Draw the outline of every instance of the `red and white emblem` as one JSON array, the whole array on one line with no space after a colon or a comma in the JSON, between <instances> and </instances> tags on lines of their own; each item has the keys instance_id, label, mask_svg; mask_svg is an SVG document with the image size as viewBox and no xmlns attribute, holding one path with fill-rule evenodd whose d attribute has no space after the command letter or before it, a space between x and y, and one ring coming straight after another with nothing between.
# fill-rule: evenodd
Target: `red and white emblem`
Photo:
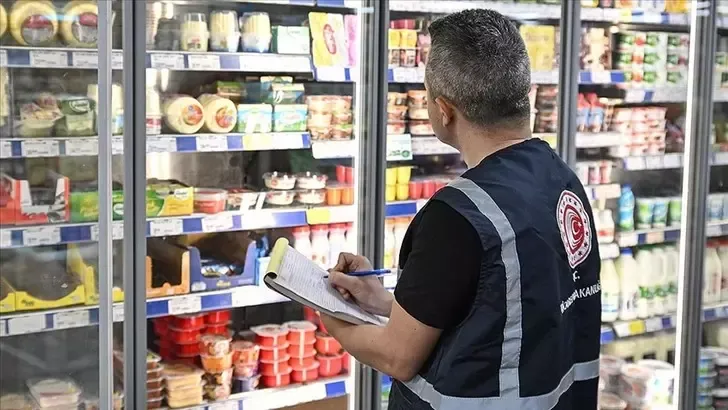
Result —
<instances>
[{"instance_id":1,"label":"red and white emblem","mask_svg":"<svg viewBox=\"0 0 728 410\"><path fill-rule=\"evenodd\" d=\"M561 236L571 268L573 269L587 258L591 250L591 241L592 235L589 218L581 200L573 193L565 189L560 196L557 209L557 219Z\"/></svg>"}]
</instances>

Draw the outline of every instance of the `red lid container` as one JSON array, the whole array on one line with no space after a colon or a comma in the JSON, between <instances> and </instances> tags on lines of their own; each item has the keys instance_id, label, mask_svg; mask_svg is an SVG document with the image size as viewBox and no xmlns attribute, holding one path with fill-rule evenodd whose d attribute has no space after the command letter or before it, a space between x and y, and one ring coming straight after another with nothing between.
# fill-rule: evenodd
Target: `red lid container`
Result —
<instances>
[{"instance_id":1,"label":"red lid container","mask_svg":"<svg viewBox=\"0 0 728 410\"><path fill-rule=\"evenodd\" d=\"M204 322L209 325L210 324L228 324L231 319L231 314L230 310L222 310L218 311L215 311L204 314Z\"/></svg>"},{"instance_id":2,"label":"red lid container","mask_svg":"<svg viewBox=\"0 0 728 410\"><path fill-rule=\"evenodd\" d=\"M260 381L264 387L279 387L286 386L290 384L291 369L289 367L286 373L271 375L262 375Z\"/></svg>"},{"instance_id":3,"label":"red lid container","mask_svg":"<svg viewBox=\"0 0 728 410\"><path fill-rule=\"evenodd\" d=\"M318 379L319 375L319 363L315 361L312 365L305 367L291 367L292 369L291 378L293 382L301 383L306 382L312 381Z\"/></svg>"},{"instance_id":4,"label":"red lid container","mask_svg":"<svg viewBox=\"0 0 728 410\"><path fill-rule=\"evenodd\" d=\"M172 353L176 356L181 357L195 356L200 354L200 345L197 343L189 343L187 344L171 344Z\"/></svg>"},{"instance_id":5,"label":"red lid container","mask_svg":"<svg viewBox=\"0 0 728 410\"><path fill-rule=\"evenodd\" d=\"M341 345L336 339L329 335L324 333L320 332L316 334L315 350L320 354L330 355L334 355L338 354L341 349Z\"/></svg>"},{"instance_id":6,"label":"red lid container","mask_svg":"<svg viewBox=\"0 0 728 410\"><path fill-rule=\"evenodd\" d=\"M214 324L210 324L206 325L202 330L203 334L218 335L222 335L231 338L232 332L228 329L229 321L224 323Z\"/></svg>"},{"instance_id":7,"label":"red lid container","mask_svg":"<svg viewBox=\"0 0 728 410\"><path fill-rule=\"evenodd\" d=\"M274 375L286 373L290 371L290 367L288 359L274 362L267 362L261 361L259 365L260 374L265 376L270 375Z\"/></svg>"},{"instance_id":8,"label":"red lid container","mask_svg":"<svg viewBox=\"0 0 728 410\"><path fill-rule=\"evenodd\" d=\"M316 325L307 321L293 321L284 323L284 325L288 330L287 341L294 345L303 345L315 343L315 339ZM328 230L328 227L324 226L315 226L313 230L319 230L323 229Z\"/></svg>"},{"instance_id":9,"label":"red lid container","mask_svg":"<svg viewBox=\"0 0 728 410\"><path fill-rule=\"evenodd\" d=\"M169 324L167 320L159 320L160 318L153 320L153 329L155 334L160 337L163 337L167 335L169 327Z\"/></svg>"},{"instance_id":10,"label":"red lid container","mask_svg":"<svg viewBox=\"0 0 728 410\"><path fill-rule=\"evenodd\" d=\"M312 364L316 362L315 357L316 356L310 356L306 357L296 358L291 357L291 359L287 362L293 367L308 367L312 365Z\"/></svg>"},{"instance_id":11,"label":"red lid container","mask_svg":"<svg viewBox=\"0 0 728 410\"><path fill-rule=\"evenodd\" d=\"M342 357L342 369L346 372L350 371L349 370L350 359L350 355L348 352L344 351L343 350Z\"/></svg>"},{"instance_id":12,"label":"red lid container","mask_svg":"<svg viewBox=\"0 0 728 410\"><path fill-rule=\"evenodd\" d=\"M184 315L172 316L171 319L170 326L175 328L188 330L191 329L201 329L204 325L204 314L188 314Z\"/></svg>"},{"instance_id":13,"label":"red lid container","mask_svg":"<svg viewBox=\"0 0 728 410\"><path fill-rule=\"evenodd\" d=\"M177 344L197 343L201 335L199 328L186 330L173 327L169 327L168 339Z\"/></svg>"},{"instance_id":14,"label":"red lid container","mask_svg":"<svg viewBox=\"0 0 728 410\"><path fill-rule=\"evenodd\" d=\"M313 356L317 353L314 347L314 343L298 345L292 344L288 347L287 352L291 357L296 358L306 357Z\"/></svg>"},{"instance_id":15,"label":"red lid container","mask_svg":"<svg viewBox=\"0 0 728 410\"><path fill-rule=\"evenodd\" d=\"M320 365L319 369L319 373L321 377L330 377L335 376L341 373L343 365L342 358L343 360L343 355L339 354L339 355L330 356L322 355L317 355L316 360Z\"/></svg>"},{"instance_id":16,"label":"red lid container","mask_svg":"<svg viewBox=\"0 0 728 410\"><path fill-rule=\"evenodd\" d=\"M287 350L290 345L287 341L285 343L279 346L274 348L260 347L260 354L259 359L262 361L278 361L283 359L289 357Z\"/></svg>"},{"instance_id":17,"label":"red lid container","mask_svg":"<svg viewBox=\"0 0 728 410\"><path fill-rule=\"evenodd\" d=\"M287 328L274 324L268 324L254 327L250 329L255 335L255 342L262 347L276 347L280 346L286 342L286 337L289 331Z\"/></svg>"}]
</instances>

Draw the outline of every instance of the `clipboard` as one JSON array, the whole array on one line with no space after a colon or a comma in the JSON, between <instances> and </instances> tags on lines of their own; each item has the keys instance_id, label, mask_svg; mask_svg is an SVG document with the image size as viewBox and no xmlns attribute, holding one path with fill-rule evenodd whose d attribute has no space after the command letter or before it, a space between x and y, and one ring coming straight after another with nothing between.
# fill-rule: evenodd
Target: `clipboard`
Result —
<instances>
[{"instance_id":1,"label":"clipboard","mask_svg":"<svg viewBox=\"0 0 728 410\"><path fill-rule=\"evenodd\" d=\"M285 238L279 238L275 243L270 255L270 261L263 281L270 289L303 305L350 323L355 324L372 324L381 326L386 323L385 319L365 311L355 304L344 299L338 291L331 286L324 276L328 273L315 263L289 245L289 241Z\"/></svg>"}]
</instances>

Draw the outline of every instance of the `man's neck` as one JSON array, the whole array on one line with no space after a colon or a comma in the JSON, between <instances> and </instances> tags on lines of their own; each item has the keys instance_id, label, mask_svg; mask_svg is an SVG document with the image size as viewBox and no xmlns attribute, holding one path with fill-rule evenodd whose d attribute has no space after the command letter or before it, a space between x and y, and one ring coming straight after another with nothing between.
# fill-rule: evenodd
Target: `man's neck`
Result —
<instances>
[{"instance_id":1,"label":"man's neck","mask_svg":"<svg viewBox=\"0 0 728 410\"><path fill-rule=\"evenodd\" d=\"M519 143L531 138L531 132L528 128L513 130L499 130L489 131L474 128L464 134L459 143L459 149L465 162L469 169L478 165L482 160L500 150Z\"/></svg>"}]
</instances>

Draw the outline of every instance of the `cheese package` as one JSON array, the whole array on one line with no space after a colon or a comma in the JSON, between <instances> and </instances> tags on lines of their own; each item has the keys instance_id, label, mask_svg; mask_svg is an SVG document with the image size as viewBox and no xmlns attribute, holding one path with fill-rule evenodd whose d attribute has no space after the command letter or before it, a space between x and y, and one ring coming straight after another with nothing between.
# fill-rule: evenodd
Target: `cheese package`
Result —
<instances>
[{"instance_id":1,"label":"cheese package","mask_svg":"<svg viewBox=\"0 0 728 410\"><path fill-rule=\"evenodd\" d=\"M165 124L174 132L186 134L194 133L198 132L204 123L204 108L197 100L187 95L171 95L164 102L162 111L164 116Z\"/></svg>"},{"instance_id":2,"label":"cheese package","mask_svg":"<svg viewBox=\"0 0 728 410\"><path fill-rule=\"evenodd\" d=\"M61 35L66 44L72 47L82 47L93 48L97 47L98 33L98 7L96 3L88 0L74 0L67 4L63 11L63 18L61 22L60 29Z\"/></svg>"},{"instance_id":3,"label":"cheese package","mask_svg":"<svg viewBox=\"0 0 728 410\"><path fill-rule=\"evenodd\" d=\"M553 66L555 49L555 27L544 25L521 25L520 32L524 40L529 57L532 71L549 71L553 70Z\"/></svg>"},{"instance_id":4,"label":"cheese package","mask_svg":"<svg viewBox=\"0 0 728 410\"><path fill-rule=\"evenodd\" d=\"M228 99L212 94L202 94L198 99L203 106L204 116L204 126L205 130L215 133L225 133L229 132L235 127L237 120L237 112L235 104Z\"/></svg>"},{"instance_id":5,"label":"cheese package","mask_svg":"<svg viewBox=\"0 0 728 410\"><path fill-rule=\"evenodd\" d=\"M343 15L326 13L313 12L309 14L309 21L312 39L312 50L314 65L318 67L345 66L348 59L347 55Z\"/></svg>"},{"instance_id":6,"label":"cheese package","mask_svg":"<svg viewBox=\"0 0 728 410\"><path fill-rule=\"evenodd\" d=\"M4 34L7 28L7 14L5 9L3 5L1 3L0 5L0 38Z\"/></svg>"},{"instance_id":7,"label":"cheese package","mask_svg":"<svg viewBox=\"0 0 728 410\"><path fill-rule=\"evenodd\" d=\"M53 42L56 36L58 29L58 17L52 3L48 0L39 0L35 1L27 0L19 0L10 8L9 24L10 30L13 37L19 44L26 46L42 46L47 45Z\"/></svg>"}]
</instances>

